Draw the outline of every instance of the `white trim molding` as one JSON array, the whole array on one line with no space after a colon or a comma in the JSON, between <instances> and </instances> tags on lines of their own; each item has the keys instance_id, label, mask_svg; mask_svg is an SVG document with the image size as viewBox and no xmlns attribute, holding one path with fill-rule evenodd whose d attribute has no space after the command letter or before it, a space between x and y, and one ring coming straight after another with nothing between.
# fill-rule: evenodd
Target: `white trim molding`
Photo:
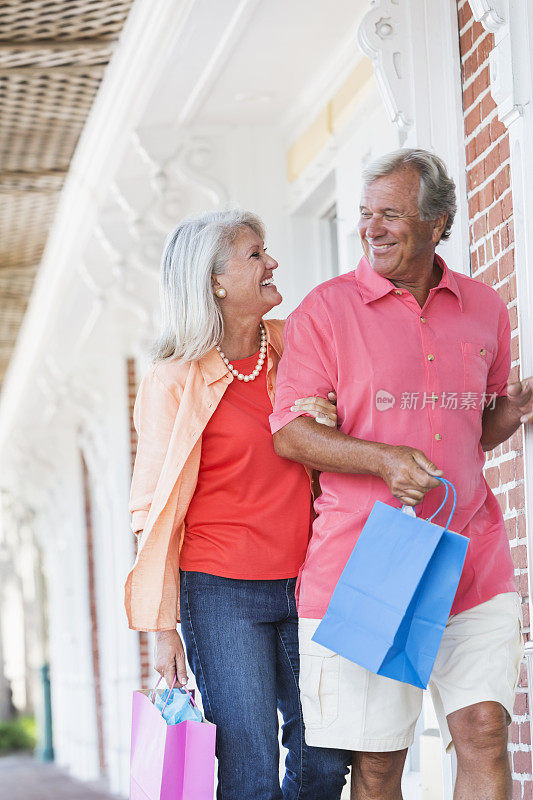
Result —
<instances>
[{"instance_id":1,"label":"white trim molding","mask_svg":"<svg viewBox=\"0 0 533 800\"><path fill-rule=\"evenodd\" d=\"M473 15L477 21L481 22L483 26L486 30L494 33L500 29L505 23L507 7L507 0L469 0Z\"/></svg>"},{"instance_id":2,"label":"white trim molding","mask_svg":"<svg viewBox=\"0 0 533 800\"><path fill-rule=\"evenodd\" d=\"M405 135L412 128L414 115L409 59L409 33L406 7L406 3L398 0L377 0L362 20L358 33L359 44L364 53L372 59L376 79L382 94L383 101L392 120Z\"/></svg>"}]
</instances>

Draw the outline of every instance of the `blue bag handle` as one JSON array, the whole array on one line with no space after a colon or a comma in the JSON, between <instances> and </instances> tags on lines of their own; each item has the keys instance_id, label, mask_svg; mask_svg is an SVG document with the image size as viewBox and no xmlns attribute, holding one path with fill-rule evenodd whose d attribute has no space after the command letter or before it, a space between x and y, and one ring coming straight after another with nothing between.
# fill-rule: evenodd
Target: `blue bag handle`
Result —
<instances>
[{"instance_id":1,"label":"blue bag handle","mask_svg":"<svg viewBox=\"0 0 533 800\"><path fill-rule=\"evenodd\" d=\"M440 512L447 502L449 491L449 487L451 487L453 494L453 503L451 511L445 527L444 532L448 530L451 521L456 508L457 496L455 488L451 482L444 478L437 476L432 476L443 483L445 486L445 496L443 501L437 510L428 518L428 522L432 521L436 515ZM402 512L406 507L404 503L401 508Z\"/></svg>"}]
</instances>

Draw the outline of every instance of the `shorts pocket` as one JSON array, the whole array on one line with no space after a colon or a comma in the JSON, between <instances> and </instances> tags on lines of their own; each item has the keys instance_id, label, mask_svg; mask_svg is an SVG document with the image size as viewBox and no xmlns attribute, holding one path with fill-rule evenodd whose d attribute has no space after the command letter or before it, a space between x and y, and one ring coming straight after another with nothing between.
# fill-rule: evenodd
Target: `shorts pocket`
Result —
<instances>
[{"instance_id":1,"label":"shorts pocket","mask_svg":"<svg viewBox=\"0 0 533 800\"><path fill-rule=\"evenodd\" d=\"M305 726L309 729L320 729L327 728L338 718L339 709L340 656L332 651L309 639L300 640L300 691L302 708Z\"/></svg>"}]
</instances>

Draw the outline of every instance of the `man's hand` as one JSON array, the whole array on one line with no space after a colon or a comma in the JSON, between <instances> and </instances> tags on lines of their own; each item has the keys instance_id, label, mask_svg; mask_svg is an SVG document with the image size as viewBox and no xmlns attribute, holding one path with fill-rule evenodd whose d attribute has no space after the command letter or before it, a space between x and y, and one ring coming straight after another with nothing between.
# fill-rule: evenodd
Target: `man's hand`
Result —
<instances>
[{"instance_id":1,"label":"man's hand","mask_svg":"<svg viewBox=\"0 0 533 800\"><path fill-rule=\"evenodd\" d=\"M507 395L511 404L520 415L520 423L533 423L533 377L529 377L513 383L509 383L507 387Z\"/></svg>"},{"instance_id":2,"label":"man's hand","mask_svg":"<svg viewBox=\"0 0 533 800\"><path fill-rule=\"evenodd\" d=\"M419 450L406 446L384 446L382 453L382 460L380 465L379 474L388 486L392 494L408 506L415 506L423 500L425 493L442 484L433 475L443 476L443 472Z\"/></svg>"},{"instance_id":3,"label":"man's hand","mask_svg":"<svg viewBox=\"0 0 533 800\"><path fill-rule=\"evenodd\" d=\"M186 684L188 680L185 655L183 644L177 630L156 631L155 638L154 665L156 671L163 676L169 689L172 685L177 674L177 684L182 686Z\"/></svg>"}]
</instances>

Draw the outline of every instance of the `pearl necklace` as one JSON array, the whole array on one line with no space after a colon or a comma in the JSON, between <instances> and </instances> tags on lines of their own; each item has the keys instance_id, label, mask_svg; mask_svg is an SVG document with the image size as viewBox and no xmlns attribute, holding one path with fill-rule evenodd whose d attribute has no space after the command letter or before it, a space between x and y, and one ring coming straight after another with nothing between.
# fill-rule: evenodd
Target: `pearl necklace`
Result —
<instances>
[{"instance_id":1,"label":"pearl necklace","mask_svg":"<svg viewBox=\"0 0 533 800\"><path fill-rule=\"evenodd\" d=\"M240 381L248 382L254 380L261 372L266 355L267 343L266 331L262 323L260 323L261 342L259 356L257 363L252 373L245 375L238 372L229 361L219 345L216 348L222 359L234 376Z\"/></svg>"}]
</instances>

